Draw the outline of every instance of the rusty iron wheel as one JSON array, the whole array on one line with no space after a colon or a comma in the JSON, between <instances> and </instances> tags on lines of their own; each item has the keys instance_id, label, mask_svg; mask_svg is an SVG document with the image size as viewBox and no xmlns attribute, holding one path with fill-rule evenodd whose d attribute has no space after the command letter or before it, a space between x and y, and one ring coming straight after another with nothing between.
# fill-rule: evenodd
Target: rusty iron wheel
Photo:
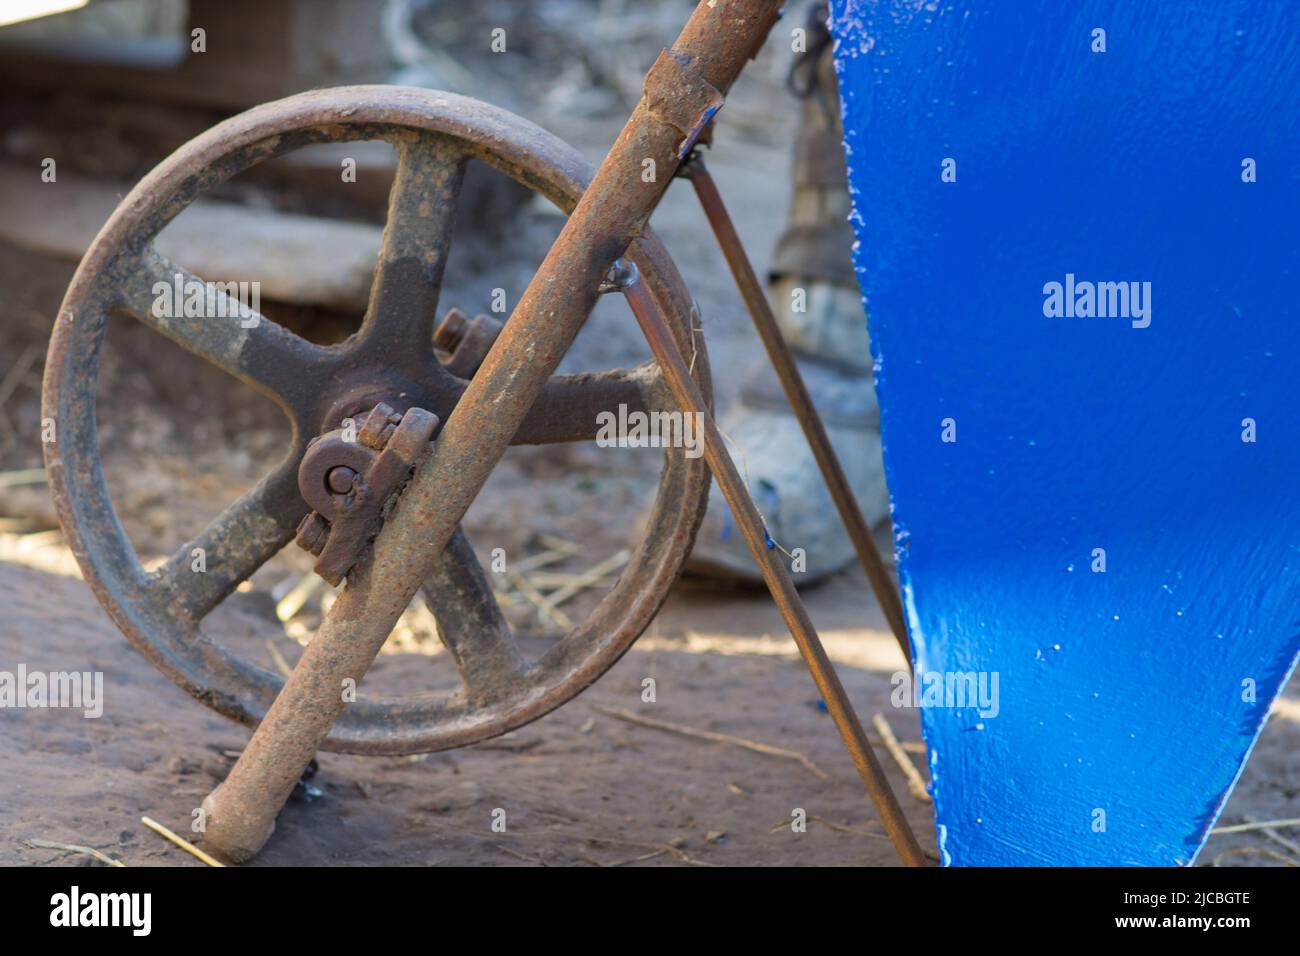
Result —
<instances>
[{"instance_id":1,"label":"rusty iron wheel","mask_svg":"<svg viewBox=\"0 0 1300 956\"><path fill-rule=\"evenodd\" d=\"M284 678L228 651L203 633L202 619L290 541L308 509L297 488L298 467L311 437L379 401L424 408L447 420L467 386L436 359L431 336L459 187L468 161L484 162L571 212L593 172L575 150L523 118L468 98L428 90L374 86L313 91L249 110L200 135L157 166L120 204L89 249L68 289L54 328L44 382L42 416L56 420L56 441L45 445L49 481L64 532L96 597L131 642L170 678L208 706L251 727L262 719ZM190 321L158 318L151 311L153 284L184 270L156 253L153 237L200 195L260 162L314 143L381 139L395 146L399 160L367 314L358 333L335 347L312 344L265 318L252 327L239 319ZM457 531L423 588L463 684L456 694L370 699L350 703L323 747L338 752L404 754L460 747L522 726L564 703L597 679L630 647L659 609L689 552L707 501L709 476L704 460L668 448L654 508L623 575L589 616L534 663L522 657L465 535ZM271 398L292 423L291 450L274 470L155 570L146 572L120 525L107 490L97 447L95 397L101 347L109 316L117 311L131 316ZM656 365L551 378L514 438L515 445L584 440L595 437L597 412L626 404L649 410L676 408ZM648 229L626 250L656 306L668 321L705 395L712 394L703 339L692 326L692 303L681 277L656 237ZM206 549L206 573L190 572L190 555L196 546Z\"/></svg>"}]
</instances>

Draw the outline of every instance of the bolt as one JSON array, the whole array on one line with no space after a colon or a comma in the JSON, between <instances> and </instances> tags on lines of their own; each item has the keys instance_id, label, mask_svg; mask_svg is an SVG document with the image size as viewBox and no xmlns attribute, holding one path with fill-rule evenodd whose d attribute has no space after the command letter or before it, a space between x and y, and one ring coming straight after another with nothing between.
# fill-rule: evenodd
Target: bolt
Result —
<instances>
[{"instance_id":1,"label":"bolt","mask_svg":"<svg viewBox=\"0 0 1300 956\"><path fill-rule=\"evenodd\" d=\"M336 466L329 471L326 476L326 486L332 494L345 495L351 492L358 476L356 471L346 466Z\"/></svg>"}]
</instances>

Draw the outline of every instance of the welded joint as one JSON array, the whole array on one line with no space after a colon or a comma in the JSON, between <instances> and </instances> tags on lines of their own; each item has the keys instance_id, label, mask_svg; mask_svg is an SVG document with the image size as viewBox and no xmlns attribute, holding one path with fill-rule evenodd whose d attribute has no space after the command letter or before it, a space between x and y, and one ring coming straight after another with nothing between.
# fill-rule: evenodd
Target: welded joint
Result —
<instances>
[{"instance_id":1,"label":"welded joint","mask_svg":"<svg viewBox=\"0 0 1300 956\"><path fill-rule=\"evenodd\" d=\"M677 150L677 160L682 160L690 153L701 134L724 103L723 94L683 63L673 51L664 49L646 75L642 94L649 110L654 117L678 130L684 137Z\"/></svg>"},{"instance_id":2,"label":"welded joint","mask_svg":"<svg viewBox=\"0 0 1300 956\"><path fill-rule=\"evenodd\" d=\"M680 164L674 174L676 178L690 180L696 175L705 171L703 156L698 148L692 148L689 153Z\"/></svg>"}]
</instances>

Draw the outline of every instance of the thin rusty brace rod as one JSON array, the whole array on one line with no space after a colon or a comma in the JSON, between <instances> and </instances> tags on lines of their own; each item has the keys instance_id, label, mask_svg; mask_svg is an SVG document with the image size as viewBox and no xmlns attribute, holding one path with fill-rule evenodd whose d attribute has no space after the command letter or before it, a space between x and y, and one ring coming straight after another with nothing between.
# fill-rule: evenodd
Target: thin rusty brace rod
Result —
<instances>
[{"instance_id":1,"label":"thin rusty brace rod","mask_svg":"<svg viewBox=\"0 0 1300 956\"><path fill-rule=\"evenodd\" d=\"M900 597L876 547L869 527L849 484L793 356L781 333L772 310L714 181L697 152L692 154L677 173L691 182L797 420L802 428L863 569L907 662L911 665L911 652Z\"/></svg>"},{"instance_id":2,"label":"thin rusty brace rod","mask_svg":"<svg viewBox=\"0 0 1300 956\"><path fill-rule=\"evenodd\" d=\"M788 627L902 862L909 866L927 866L923 854L867 738L862 725L825 650L789 574L767 534L762 519L707 406L668 327L641 283L633 282L624 292L670 389L684 414L697 414L704 427L704 456L736 519L767 586Z\"/></svg>"}]
</instances>

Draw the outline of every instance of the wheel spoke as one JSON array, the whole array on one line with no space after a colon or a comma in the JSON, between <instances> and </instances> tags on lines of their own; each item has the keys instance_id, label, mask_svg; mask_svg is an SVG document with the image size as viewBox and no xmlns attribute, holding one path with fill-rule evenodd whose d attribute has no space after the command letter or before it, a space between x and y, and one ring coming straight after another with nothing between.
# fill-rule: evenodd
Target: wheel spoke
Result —
<instances>
[{"instance_id":1,"label":"wheel spoke","mask_svg":"<svg viewBox=\"0 0 1300 956\"><path fill-rule=\"evenodd\" d=\"M154 575L156 600L165 602L171 610L179 610L194 621L199 621L295 537L297 525L309 509L299 493L297 483L298 455L294 455L284 461L269 475L230 505L200 534L177 550Z\"/></svg>"},{"instance_id":2,"label":"wheel spoke","mask_svg":"<svg viewBox=\"0 0 1300 956\"><path fill-rule=\"evenodd\" d=\"M660 379L657 365L648 363L631 368L592 373L556 375L547 383L513 439L511 444L530 445L594 440L600 432L607 413L619 420L621 406L629 414L636 411L644 412L656 406Z\"/></svg>"},{"instance_id":3,"label":"wheel spoke","mask_svg":"<svg viewBox=\"0 0 1300 956\"><path fill-rule=\"evenodd\" d=\"M426 603L437 621L440 638L457 663L467 697L473 705L502 698L526 676L529 666L518 650L508 625L495 599L490 583L463 530L457 529L423 587Z\"/></svg>"},{"instance_id":4,"label":"wheel spoke","mask_svg":"<svg viewBox=\"0 0 1300 956\"><path fill-rule=\"evenodd\" d=\"M237 283L207 283L149 247L135 260L120 268L121 307L149 327L275 400L293 415L305 408L312 392L310 372L318 372L329 360L332 350L316 345L285 329L242 302ZM202 315L185 315L187 300L202 310ZM204 294L202 307L191 296L197 290Z\"/></svg>"},{"instance_id":5,"label":"wheel spoke","mask_svg":"<svg viewBox=\"0 0 1300 956\"><path fill-rule=\"evenodd\" d=\"M362 341L399 361L406 356L426 356L432 350L432 331L467 158L440 139L427 135L399 143L399 155L394 182L390 192L388 216L362 331Z\"/></svg>"}]
</instances>

